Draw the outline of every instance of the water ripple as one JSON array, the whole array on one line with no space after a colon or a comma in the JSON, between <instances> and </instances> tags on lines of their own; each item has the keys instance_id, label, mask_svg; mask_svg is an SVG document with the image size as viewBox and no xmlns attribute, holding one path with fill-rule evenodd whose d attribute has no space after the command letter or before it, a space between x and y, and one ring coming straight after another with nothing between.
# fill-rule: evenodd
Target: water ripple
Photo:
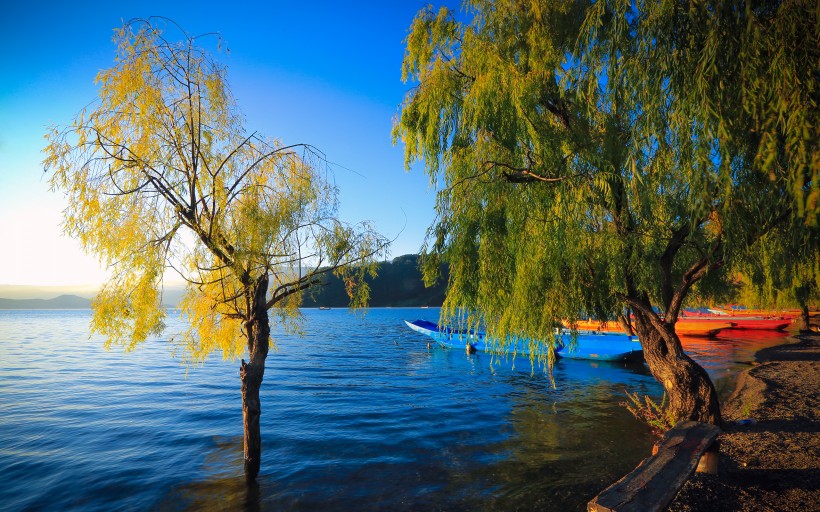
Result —
<instances>
[{"instance_id":1,"label":"water ripple","mask_svg":"<svg viewBox=\"0 0 820 512\"><path fill-rule=\"evenodd\" d=\"M369 510L496 510L503 509L580 510L591 496L635 465L651 444L645 430L619 405L625 388L656 395L662 392L644 366L562 361L555 367L555 388L541 369L532 370L526 360L512 361L427 347L427 341L404 327L401 320L422 317L436 321L437 310L374 309L364 317L341 310L307 310L304 340L273 329L279 350L268 357L262 391L263 464L258 487L246 487L242 474L242 423L237 362L216 357L189 371L173 356L167 338L185 327L172 317L167 337L148 341L131 353L102 349L102 340L87 336L88 311L0 311L0 501L2 510ZM731 361L747 358L765 341L722 339L715 342L689 342L688 348L714 376L723 378L737 370Z\"/></svg>"}]
</instances>

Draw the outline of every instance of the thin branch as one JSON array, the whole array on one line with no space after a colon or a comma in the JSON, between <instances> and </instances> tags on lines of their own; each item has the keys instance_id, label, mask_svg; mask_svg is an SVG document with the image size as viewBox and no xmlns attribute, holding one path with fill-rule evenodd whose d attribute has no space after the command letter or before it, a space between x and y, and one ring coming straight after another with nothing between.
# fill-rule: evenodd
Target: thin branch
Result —
<instances>
[{"instance_id":1,"label":"thin branch","mask_svg":"<svg viewBox=\"0 0 820 512\"><path fill-rule=\"evenodd\" d=\"M279 153L292 148L301 146L303 147L307 145L300 143L274 149L274 150L263 154L258 158L237 178L235 182L228 190L227 194L228 198L227 202L230 202L234 196L233 195L235 189L256 166L263 161Z\"/></svg>"}]
</instances>

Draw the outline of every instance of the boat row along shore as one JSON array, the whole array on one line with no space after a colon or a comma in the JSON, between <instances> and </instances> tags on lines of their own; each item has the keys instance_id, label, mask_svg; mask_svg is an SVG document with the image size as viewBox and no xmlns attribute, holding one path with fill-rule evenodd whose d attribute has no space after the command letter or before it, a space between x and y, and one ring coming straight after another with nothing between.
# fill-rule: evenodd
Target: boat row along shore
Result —
<instances>
[{"instance_id":1,"label":"boat row along shore","mask_svg":"<svg viewBox=\"0 0 820 512\"><path fill-rule=\"evenodd\" d=\"M624 326L617 321L600 321L589 319L565 324L563 329L556 332L555 356L562 358L613 361L639 361L643 359L643 352L638 337L627 334ZM713 337L725 330L759 330L782 331L789 327L800 313L796 311L773 313L757 310L725 310L712 309L705 311L685 311L675 324L675 332L680 336ZM525 339L513 340L503 345L489 338L481 331L460 329L424 320L404 321L410 329L427 336L443 347L462 349L471 352L501 353L516 356L531 356L540 357L546 355L544 347Z\"/></svg>"}]
</instances>

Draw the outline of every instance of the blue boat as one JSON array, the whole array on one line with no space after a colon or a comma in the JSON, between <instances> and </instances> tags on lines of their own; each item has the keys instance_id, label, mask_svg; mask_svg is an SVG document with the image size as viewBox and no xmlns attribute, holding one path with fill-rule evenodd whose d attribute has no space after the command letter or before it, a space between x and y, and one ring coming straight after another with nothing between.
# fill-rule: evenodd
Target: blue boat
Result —
<instances>
[{"instance_id":1,"label":"blue boat","mask_svg":"<svg viewBox=\"0 0 820 512\"><path fill-rule=\"evenodd\" d=\"M589 332L578 332L576 345L572 346L570 333L565 331L560 334L559 342L555 351L557 356L562 358L607 361L643 361L643 352L637 337L620 334ZM424 320L404 321L412 330L431 337L441 346L466 350L468 343L475 352L501 353L525 356L531 355L531 348L528 340L517 341L502 352L487 340L483 332L459 330ZM545 349L536 348L535 357L545 355Z\"/></svg>"}]
</instances>

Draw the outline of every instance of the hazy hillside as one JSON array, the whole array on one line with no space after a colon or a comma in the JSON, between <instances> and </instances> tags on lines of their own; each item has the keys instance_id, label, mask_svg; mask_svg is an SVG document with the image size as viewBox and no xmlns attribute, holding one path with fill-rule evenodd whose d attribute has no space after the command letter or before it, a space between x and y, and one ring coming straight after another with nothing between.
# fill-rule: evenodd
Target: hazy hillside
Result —
<instances>
[{"instance_id":1,"label":"hazy hillside","mask_svg":"<svg viewBox=\"0 0 820 512\"><path fill-rule=\"evenodd\" d=\"M0 298L0 309L87 309L91 307L91 300L74 295L62 295L51 299L14 299Z\"/></svg>"},{"instance_id":2,"label":"hazy hillside","mask_svg":"<svg viewBox=\"0 0 820 512\"><path fill-rule=\"evenodd\" d=\"M44 286L36 285L22 285L0 284L0 297L8 299L49 299L58 297L64 295L73 295L85 298L89 298L94 297L97 293L97 286L87 285Z\"/></svg>"},{"instance_id":3,"label":"hazy hillside","mask_svg":"<svg viewBox=\"0 0 820 512\"><path fill-rule=\"evenodd\" d=\"M371 288L371 297L369 305L373 307L397 307L440 306L444 300L446 284L446 269L442 268L444 277L431 288L425 288L419 268L419 257L415 255L403 255L380 265L377 278L367 280ZM316 286L307 292L302 307L346 307L350 303L340 279L330 275L324 286Z\"/></svg>"},{"instance_id":4,"label":"hazy hillside","mask_svg":"<svg viewBox=\"0 0 820 512\"><path fill-rule=\"evenodd\" d=\"M79 309L90 308L90 299L97 295L97 288L90 286L42 286L8 285L0 284L0 309ZM163 304L167 307L176 307L184 292L184 285L177 283L171 283L163 287ZM43 297L54 297L49 299Z\"/></svg>"},{"instance_id":5,"label":"hazy hillside","mask_svg":"<svg viewBox=\"0 0 820 512\"><path fill-rule=\"evenodd\" d=\"M425 288L419 268L419 257L415 255L398 256L390 262L380 263L377 279L367 279L371 289L370 307L397 307L440 306L445 298L446 268L442 268L443 278L433 287ZM91 307L91 300L72 294L62 294L52 299L30 298L29 294L41 292L40 296L49 296L45 289L39 290L32 287L17 287L21 288L32 288L8 295L26 298L0 298L0 309L86 309ZM349 303L343 284L339 278L329 275L324 286L317 286L307 292L303 303L303 307L347 307ZM183 286L175 284L165 287L163 291L163 303L169 307L175 307L183 292Z\"/></svg>"}]
</instances>

